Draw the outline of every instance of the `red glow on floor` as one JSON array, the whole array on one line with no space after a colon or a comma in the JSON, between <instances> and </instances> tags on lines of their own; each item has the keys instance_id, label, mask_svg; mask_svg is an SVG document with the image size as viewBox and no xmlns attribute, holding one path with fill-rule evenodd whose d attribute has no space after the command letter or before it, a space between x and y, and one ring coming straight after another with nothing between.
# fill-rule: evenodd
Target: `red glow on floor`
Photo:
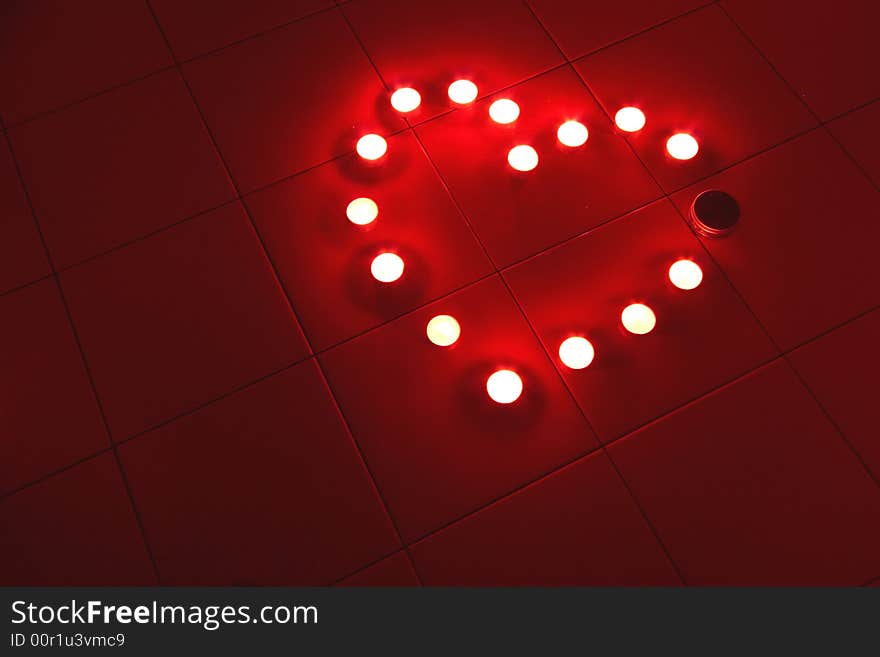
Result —
<instances>
[{"instance_id":1,"label":"red glow on floor","mask_svg":"<svg viewBox=\"0 0 880 657\"><path fill-rule=\"evenodd\" d=\"M4 439L0 448L0 526L0 580L10 585L798 585L859 586L880 576L880 493L874 393L880 358L880 268L875 267L878 95L870 30L878 22L870 2L846 11L803 2L794 12L752 0L722 3L644 2L602 6L579 2L410 2L379 12L375 3L216 3L207 14L194 3L154 0L144 3L90 2L73 9L20 2L3 14L8 37L0 48L0 335L6 348L0 375ZM712 188L733 196L742 215L730 231L693 231L689 211L696 196Z\"/></svg>"}]
</instances>

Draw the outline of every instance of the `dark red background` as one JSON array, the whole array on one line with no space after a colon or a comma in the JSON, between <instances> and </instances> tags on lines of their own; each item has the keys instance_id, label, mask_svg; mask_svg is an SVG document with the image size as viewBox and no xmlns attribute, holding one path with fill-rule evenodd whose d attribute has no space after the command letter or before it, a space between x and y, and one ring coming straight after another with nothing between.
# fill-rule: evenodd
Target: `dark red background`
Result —
<instances>
[{"instance_id":1,"label":"dark red background","mask_svg":"<svg viewBox=\"0 0 880 657\"><path fill-rule=\"evenodd\" d=\"M880 78L876 73L876 4L689 0L569 1L169 0L16 0L0 9L0 526L0 584L861 585L880 577L880 436L877 397L880 362L880 197ZM743 221L726 239L697 239L685 219L692 198L707 188L723 188L739 200ZM499 365L517 368L526 383L522 400L506 408L488 401L482 382ZM586 371L566 370L555 353L560 341L578 331L591 336L598 357ZM395 248L408 263L401 282L383 287L368 277L369 261L382 248ZM439 312L457 316L464 331L455 347L439 350L423 337L426 321ZM634 300L654 307L659 326L646 337L622 332L618 312ZM672 288L664 272L680 256L699 261L706 279L691 293ZM377 200L381 215L372 230L357 230L344 219L347 201L364 194ZM665 138L676 130L691 130L703 146L696 160L674 163L663 152ZM376 167L352 154L356 137L372 130L388 136L389 155ZM536 145L542 163L529 175L513 175L504 162L507 149L523 141ZM462 74L476 80L482 97L472 108L451 109L444 88ZM405 120L389 107L387 91L404 83L422 90L423 105ZM638 104L649 117L644 131L624 138L609 119L624 104ZM556 145L555 127L571 117L589 126L587 146L570 152ZM501 91L523 108L512 127L491 124L485 108Z\"/></svg>"}]
</instances>

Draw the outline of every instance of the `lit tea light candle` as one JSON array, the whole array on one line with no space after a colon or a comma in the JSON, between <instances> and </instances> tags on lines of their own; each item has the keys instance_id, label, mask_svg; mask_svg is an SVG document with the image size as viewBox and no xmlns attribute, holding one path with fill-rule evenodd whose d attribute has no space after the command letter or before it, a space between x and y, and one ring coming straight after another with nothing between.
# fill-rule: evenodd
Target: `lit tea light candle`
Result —
<instances>
[{"instance_id":1,"label":"lit tea light candle","mask_svg":"<svg viewBox=\"0 0 880 657\"><path fill-rule=\"evenodd\" d=\"M498 404L509 404L514 402L521 396L523 389L523 384L522 380L518 374L511 370L503 369L494 372L487 380L486 387L489 397Z\"/></svg>"},{"instance_id":2,"label":"lit tea light candle","mask_svg":"<svg viewBox=\"0 0 880 657\"><path fill-rule=\"evenodd\" d=\"M396 281L402 276L404 269L404 262L402 258L396 254L388 252L383 252L376 256L371 263L371 273L376 280L383 283L388 283Z\"/></svg>"},{"instance_id":3,"label":"lit tea light candle","mask_svg":"<svg viewBox=\"0 0 880 657\"><path fill-rule=\"evenodd\" d=\"M520 109L517 103L509 99L500 99L493 102L489 108L489 114L491 119L495 122L501 124L509 124L517 120L520 114Z\"/></svg>"},{"instance_id":4,"label":"lit tea light candle","mask_svg":"<svg viewBox=\"0 0 880 657\"><path fill-rule=\"evenodd\" d=\"M419 107L421 100L419 92L412 88L406 87L396 89L391 95L390 100L392 106L397 112L406 113L413 111Z\"/></svg>"},{"instance_id":5,"label":"lit tea light candle","mask_svg":"<svg viewBox=\"0 0 880 657\"><path fill-rule=\"evenodd\" d=\"M368 134L361 137L356 144L356 150L359 156L367 160L373 161L382 157L387 152L387 143L385 139L379 135L375 134Z\"/></svg>"},{"instance_id":6,"label":"lit tea light candle","mask_svg":"<svg viewBox=\"0 0 880 657\"><path fill-rule=\"evenodd\" d=\"M477 98L478 90L476 84L469 80L463 79L459 79L450 84L448 88L448 95L452 102L462 105L471 103Z\"/></svg>"},{"instance_id":7,"label":"lit tea light candle","mask_svg":"<svg viewBox=\"0 0 880 657\"><path fill-rule=\"evenodd\" d=\"M589 134L587 127L578 121L571 120L565 122L558 127L557 134L558 140L564 145L572 148L582 146L588 139Z\"/></svg>"},{"instance_id":8,"label":"lit tea light candle","mask_svg":"<svg viewBox=\"0 0 880 657\"><path fill-rule=\"evenodd\" d=\"M668 274L670 280L675 287L684 290L693 290L701 284L703 277L703 272L699 265L691 260L685 259L681 259L672 264L669 269Z\"/></svg>"},{"instance_id":9,"label":"lit tea light candle","mask_svg":"<svg viewBox=\"0 0 880 657\"><path fill-rule=\"evenodd\" d=\"M526 145L519 145L512 148L508 154L508 162L512 168L518 171L525 172L535 169L538 164L539 158L537 153L533 147Z\"/></svg>"},{"instance_id":10,"label":"lit tea light candle","mask_svg":"<svg viewBox=\"0 0 880 657\"><path fill-rule=\"evenodd\" d=\"M449 346L457 342L460 336L461 330L459 322L453 317L449 315L439 315L432 318L427 324L426 331L428 339L435 345L444 347Z\"/></svg>"},{"instance_id":11,"label":"lit tea light candle","mask_svg":"<svg viewBox=\"0 0 880 657\"><path fill-rule=\"evenodd\" d=\"M676 133L669 138L666 143L666 149L670 156L678 160L689 160L696 156L699 150L699 145L696 139L691 135L687 133Z\"/></svg>"},{"instance_id":12,"label":"lit tea light candle","mask_svg":"<svg viewBox=\"0 0 880 657\"><path fill-rule=\"evenodd\" d=\"M364 197L360 197L351 201L346 208L346 215L350 222L357 225L366 225L371 223L378 217L378 206L372 199Z\"/></svg>"},{"instance_id":13,"label":"lit tea light candle","mask_svg":"<svg viewBox=\"0 0 880 657\"><path fill-rule=\"evenodd\" d=\"M589 366L593 361L595 354L594 348L590 341L582 337L570 337L562 342L559 348L559 357L563 364L572 369L583 369Z\"/></svg>"},{"instance_id":14,"label":"lit tea light candle","mask_svg":"<svg viewBox=\"0 0 880 657\"><path fill-rule=\"evenodd\" d=\"M618 110L615 115L615 123L620 130L627 132L636 132L642 129L646 123L646 119L645 115L639 108L628 106Z\"/></svg>"},{"instance_id":15,"label":"lit tea light candle","mask_svg":"<svg viewBox=\"0 0 880 657\"><path fill-rule=\"evenodd\" d=\"M637 303L628 306L622 311L621 318L622 323L625 329L631 333L638 335L643 335L652 331L656 325L656 317L651 308L643 304Z\"/></svg>"}]
</instances>

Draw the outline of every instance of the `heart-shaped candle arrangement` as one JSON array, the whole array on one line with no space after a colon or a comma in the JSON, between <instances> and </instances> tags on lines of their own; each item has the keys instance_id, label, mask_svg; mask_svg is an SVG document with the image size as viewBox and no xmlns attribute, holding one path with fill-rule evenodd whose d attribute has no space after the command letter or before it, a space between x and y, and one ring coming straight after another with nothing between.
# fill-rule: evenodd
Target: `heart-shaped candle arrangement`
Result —
<instances>
[{"instance_id":1,"label":"heart-shaped candle arrangement","mask_svg":"<svg viewBox=\"0 0 880 657\"><path fill-rule=\"evenodd\" d=\"M487 395L496 403L509 404L518 400L523 392L524 384L518 373L510 369L499 369L487 377L486 386ZM594 346L585 335L574 334L559 345L558 352L561 362L572 370L585 370L596 357ZM620 319L622 327L632 335L645 335L654 330L658 320L654 312L646 303L632 303L621 310ZM441 348L450 348L461 338L462 328L458 318L442 314L433 317L427 324L426 333L429 342ZM681 259L671 263L666 274L673 285L681 291L693 290L700 285L704 274L698 263L689 259ZM405 263L398 254L386 251L376 254L371 263L370 270L373 277L382 284L392 284L404 275ZM517 144L508 151L506 160L514 175L525 174L536 169L541 157L531 144ZM565 119L557 126L556 133L559 143L566 148L582 148L589 140L589 128L577 120ZM669 136L666 142L667 155L674 160L691 160L700 150L698 140L689 133L679 132ZM377 220L380 209L373 199L360 196L349 203L344 212L350 222L360 226L367 225ZM356 144L356 151L363 160L380 164L389 147L382 136L373 133L361 136ZM500 125L513 124L520 116L521 108L513 99L497 98L488 107L489 119ZM636 133L645 127L647 120L643 111L636 107L622 107L615 113L614 123L623 133ZM457 79L448 86L448 96L453 105L464 106L472 104L479 94L477 85L471 80ZM398 113L407 114L418 108L421 102L421 94L412 87L400 87L391 94L390 103Z\"/></svg>"}]
</instances>

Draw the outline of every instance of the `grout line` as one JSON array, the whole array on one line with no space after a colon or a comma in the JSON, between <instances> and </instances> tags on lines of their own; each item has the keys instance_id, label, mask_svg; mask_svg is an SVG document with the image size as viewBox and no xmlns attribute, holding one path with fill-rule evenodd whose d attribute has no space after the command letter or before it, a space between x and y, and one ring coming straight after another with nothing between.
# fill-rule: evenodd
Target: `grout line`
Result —
<instances>
[{"instance_id":1,"label":"grout line","mask_svg":"<svg viewBox=\"0 0 880 657\"><path fill-rule=\"evenodd\" d=\"M852 113L862 110L875 103L880 101L880 97L876 97L834 115L823 121L824 124L829 124Z\"/></svg>"},{"instance_id":2,"label":"grout line","mask_svg":"<svg viewBox=\"0 0 880 657\"><path fill-rule=\"evenodd\" d=\"M595 438L589 448L542 473L536 474L524 482L516 485L511 488L476 506L470 510L458 516L446 521L429 531L417 536L408 544L410 548L433 537L454 525L458 524L496 505L504 502L513 496L548 479L573 466L583 460L596 456L604 450L599 439ZM609 446L616 440L608 443Z\"/></svg>"},{"instance_id":3,"label":"grout line","mask_svg":"<svg viewBox=\"0 0 880 657\"><path fill-rule=\"evenodd\" d=\"M866 309L846 319L841 321L830 327L825 329L809 338L802 341L786 349L781 354L788 355L826 336L831 333L847 326L880 309L880 303Z\"/></svg>"},{"instance_id":4,"label":"grout line","mask_svg":"<svg viewBox=\"0 0 880 657\"><path fill-rule=\"evenodd\" d=\"M401 547L393 551L371 561L351 571L340 577L335 578L327 586L334 587L339 585L346 580L360 574L386 560L392 558L401 553L406 553L405 549ZM422 586L421 582L418 586Z\"/></svg>"},{"instance_id":5,"label":"grout line","mask_svg":"<svg viewBox=\"0 0 880 657\"><path fill-rule=\"evenodd\" d=\"M864 103L860 103L842 111L822 121L822 123L833 123L839 119L841 119L847 115L864 109L880 100L880 96L876 96L870 100L866 100Z\"/></svg>"},{"instance_id":6,"label":"grout line","mask_svg":"<svg viewBox=\"0 0 880 657\"><path fill-rule=\"evenodd\" d=\"M525 77L490 91L479 94L474 100L467 104L462 106L452 106L435 114L416 121L403 115L402 117L411 128L417 128L457 112L467 111L475 105L496 95L501 94L515 87L530 81L538 77L552 73L569 65L568 61L564 60L558 63L530 74ZM386 91L390 91L390 87L386 86Z\"/></svg>"},{"instance_id":7,"label":"grout line","mask_svg":"<svg viewBox=\"0 0 880 657\"><path fill-rule=\"evenodd\" d=\"M6 123L5 129L10 130L59 113L63 111L97 98L127 87L174 69L174 65L166 65L147 73L114 85L63 104L44 110L38 112L18 121Z\"/></svg>"},{"instance_id":8,"label":"grout line","mask_svg":"<svg viewBox=\"0 0 880 657\"><path fill-rule=\"evenodd\" d=\"M821 401L800 372L791 361L787 354L783 354L782 359L787 365L829 422L838 434L844 444L852 454L875 485L880 489L880 479L870 468L859 452L845 434L839 424L832 416L825 406Z\"/></svg>"},{"instance_id":9,"label":"grout line","mask_svg":"<svg viewBox=\"0 0 880 657\"><path fill-rule=\"evenodd\" d=\"M10 135L4 129L4 136L19 182L35 228L51 271L50 277L57 277L57 270L47 243L44 233L37 217L36 211L19 162L18 158L15 153Z\"/></svg>"},{"instance_id":10,"label":"grout line","mask_svg":"<svg viewBox=\"0 0 880 657\"><path fill-rule=\"evenodd\" d=\"M71 463L51 471L42 476L0 496L1 500L42 481L49 477L62 472L86 460L104 453L112 449L117 448L135 439L149 434L177 421L195 414L238 393L258 385L264 381L281 374L289 369L312 359L312 357L308 357L285 366L239 386L232 390L158 423L124 438L116 440L111 439L111 443L108 447L81 458Z\"/></svg>"},{"instance_id":11,"label":"grout line","mask_svg":"<svg viewBox=\"0 0 880 657\"><path fill-rule=\"evenodd\" d=\"M194 61L212 56L232 47L254 40L277 31L281 30L301 21L308 19L320 14L326 13L337 8L336 4L312 10L307 13L265 29L262 30L215 48L200 53L185 59L177 60L173 50L166 38L170 52L177 62L178 67ZM158 18L150 7L162 34L165 37L164 31Z\"/></svg>"},{"instance_id":12,"label":"grout line","mask_svg":"<svg viewBox=\"0 0 880 657\"><path fill-rule=\"evenodd\" d=\"M198 413L204 409L257 385L269 379L282 374L292 368L312 360L313 355L290 363L238 386L220 395L148 427L138 431L126 437L114 441L115 446L120 446L142 436L152 433L182 419Z\"/></svg>"},{"instance_id":13,"label":"grout line","mask_svg":"<svg viewBox=\"0 0 880 657\"><path fill-rule=\"evenodd\" d=\"M11 295L30 287L51 279L56 275L50 272L26 283L18 285L0 292L0 299L8 295Z\"/></svg>"},{"instance_id":14,"label":"grout line","mask_svg":"<svg viewBox=\"0 0 880 657\"><path fill-rule=\"evenodd\" d=\"M769 146L762 148L746 156L734 161L707 174L693 179L688 183L664 192L664 196L668 198L691 187L704 182L738 166L747 163L764 155L767 153L807 135L812 132L821 129L821 125L814 125L794 133Z\"/></svg>"},{"instance_id":15,"label":"grout line","mask_svg":"<svg viewBox=\"0 0 880 657\"><path fill-rule=\"evenodd\" d=\"M701 5L697 6L648 26L619 39L613 41L594 49L578 55L570 60L557 43L557 47L569 63L573 63L579 60L595 55L618 45L635 39L649 32L653 31L677 20L703 10L715 4L715 0L712 0ZM523 0L536 20L544 29L552 41L556 44L556 40L550 31L539 17L537 13L531 5L530 0Z\"/></svg>"},{"instance_id":16,"label":"grout line","mask_svg":"<svg viewBox=\"0 0 880 657\"><path fill-rule=\"evenodd\" d=\"M91 452L72 461L62 466L45 473L36 478L8 491L0 494L0 505L6 500L28 489L38 485L49 479L61 474L95 458L99 457L110 452L113 448L111 445L95 451Z\"/></svg>"},{"instance_id":17,"label":"grout line","mask_svg":"<svg viewBox=\"0 0 880 657\"><path fill-rule=\"evenodd\" d=\"M555 48L565 62L570 64L570 60L569 58L558 42L544 22L538 15L528 0L521 0L526 10L544 33L545 35Z\"/></svg>"},{"instance_id":18,"label":"grout line","mask_svg":"<svg viewBox=\"0 0 880 657\"><path fill-rule=\"evenodd\" d=\"M493 271L489 276L501 273L499 269L484 243L470 220L457 199L454 195L447 181L430 155L417 131L413 130L413 133L421 151L434 172L445 191L455 207L459 216L466 225L482 251Z\"/></svg>"},{"instance_id":19,"label":"grout line","mask_svg":"<svg viewBox=\"0 0 880 657\"><path fill-rule=\"evenodd\" d=\"M423 302L412 308L393 317L388 318L375 325L354 334L328 346L321 348L314 353L316 357L338 348L375 331L389 324L419 312L431 305L437 303L446 299L452 295L463 291L496 276L497 272L493 270L469 282L463 284L450 291L439 296Z\"/></svg>"},{"instance_id":20,"label":"grout line","mask_svg":"<svg viewBox=\"0 0 880 657\"><path fill-rule=\"evenodd\" d=\"M354 147L350 149L314 164L305 167L292 173L286 175L248 190L241 195L242 199L285 183L299 176L310 172L320 167L333 163L350 156L354 155L356 151ZM410 128L406 127L399 129L380 133L383 137L390 138L409 132Z\"/></svg>"},{"instance_id":21,"label":"grout line","mask_svg":"<svg viewBox=\"0 0 880 657\"><path fill-rule=\"evenodd\" d=\"M59 273L61 273L87 265L95 261L132 246L185 224L201 218L206 215L235 204L242 200L235 196L219 204L197 212L181 219L176 220L171 223L115 245L105 250L84 258L59 269Z\"/></svg>"}]
</instances>

